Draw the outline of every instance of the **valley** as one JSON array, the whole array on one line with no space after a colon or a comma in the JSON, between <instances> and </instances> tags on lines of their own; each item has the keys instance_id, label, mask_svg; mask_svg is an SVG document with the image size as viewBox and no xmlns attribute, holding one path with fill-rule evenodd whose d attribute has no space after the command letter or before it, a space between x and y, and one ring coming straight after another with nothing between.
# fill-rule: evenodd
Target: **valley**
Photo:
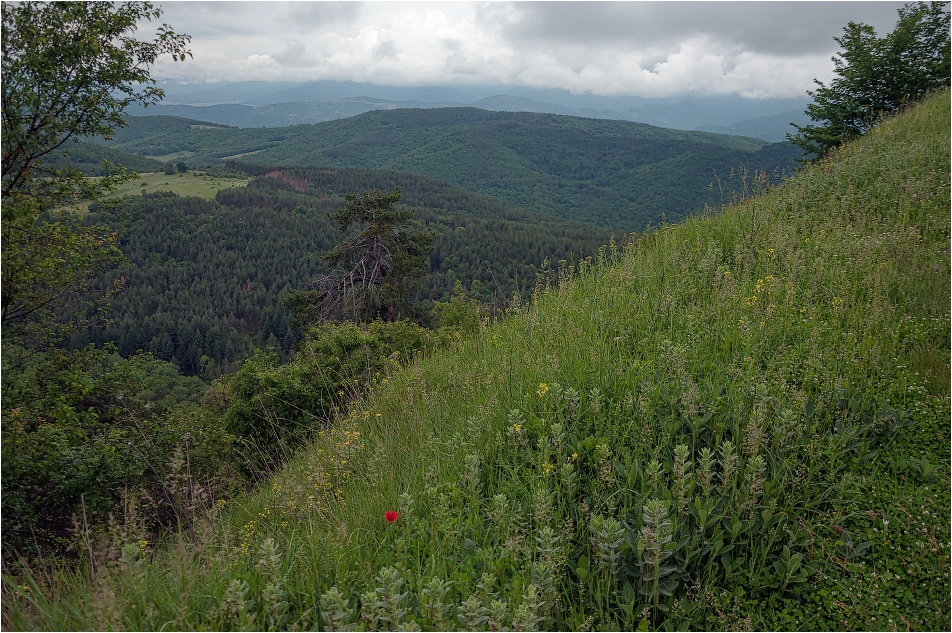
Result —
<instances>
[{"instance_id":1,"label":"valley","mask_svg":"<svg viewBox=\"0 0 952 633\"><path fill-rule=\"evenodd\" d=\"M793 169L793 148L750 138L678 131L616 121L599 121L543 114L512 114L455 108L377 112L319 125L244 130L174 117L131 117L106 146L83 141L60 161L95 174L102 157L148 171L118 190L128 199L114 211L89 214L85 221L123 227L122 249L129 261L96 282L103 292L122 279L121 291L112 298L110 323L72 334L69 348L114 343L124 357L142 349L190 374L210 379L232 371L259 346L272 345L285 360L301 337L282 302L295 292L307 291L327 268L321 258L340 238L325 214L340 208L347 192L403 189L402 204L415 209L419 226L435 233L435 246L417 301L448 302L456 285L495 314L516 298L528 299L540 275L575 265L613 237L623 243L629 231L679 219L779 183L782 170ZM765 179L743 171L758 160L771 175ZM275 172L306 184L302 188L266 176ZM712 164L724 169L722 180Z\"/></svg>"},{"instance_id":2,"label":"valley","mask_svg":"<svg viewBox=\"0 0 952 633\"><path fill-rule=\"evenodd\" d=\"M754 138L673 130L634 123L531 113L500 113L470 108L376 111L337 121L281 128L213 129L183 118L135 117L109 141L109 147L144 156L161 156L176 152L192 152L185 161L192 166L226 162L229 156L242 163L270 165L348 167L397 170L429 176L529 209L558 217L629 231L685 218L708 204L721 204L745 185L731 179L731 173L763 171L774 184L793 171L802 152L788 143L773 144Z\"/></svg>"}]
</instances>

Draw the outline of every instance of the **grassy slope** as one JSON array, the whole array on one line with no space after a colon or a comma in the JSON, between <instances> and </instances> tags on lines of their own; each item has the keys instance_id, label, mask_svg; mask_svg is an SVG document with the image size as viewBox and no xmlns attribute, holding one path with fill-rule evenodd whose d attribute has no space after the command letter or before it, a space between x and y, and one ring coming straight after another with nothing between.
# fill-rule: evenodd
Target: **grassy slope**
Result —
<instances>
[{"instance_id":1,"label":"grassy slope","mask_svg":"<svg viewBox=\"0 0 952 633\"><path fill-rule=\"evenodd\" d=\"M461 626L461 617L486 630L492 618L549 628L632 628L640 622L722 629L946 629L950 619L949 544L949 96L947 91L894 120L773 192L715 215L653 232L616 257L609 251L472 340L393 372L345 418L256 494L229 504L194 544L156 552L152 565L136 561L136 545L92 586L81 576L58 575L47 590L25 579L19 597L3 601L7 628L255 628L307 626L336 611L332 584L358 613L363 600L368 618L414 618L422 627ZM674 542L682 541L658 573L674 590L660 613L652 610L651 562L638 566L637 535L651 541L652 498L670 513ZM714 448L710 489L706 491L703 461ZM403 515L392 525L382 519L390 508Z\"/></svg>"}]
</instances>

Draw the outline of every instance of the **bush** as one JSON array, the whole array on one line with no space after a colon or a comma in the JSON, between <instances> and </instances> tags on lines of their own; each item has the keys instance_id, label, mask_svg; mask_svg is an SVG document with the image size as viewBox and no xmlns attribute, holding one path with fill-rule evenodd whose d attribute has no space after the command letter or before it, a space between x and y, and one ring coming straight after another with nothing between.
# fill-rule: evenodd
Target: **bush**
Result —
<instances>
[{"instance_id":1,"label":"bush","mask_svg":"<svg viewBox=\"0 0 952 633\"><path fill-rule=\"evenodd\" d=\"M463 334L471 334L477 332L483 319L483 310L478 301L468 298L462 288L461 282L457 280L451 301L437 303L434 308L439 317L440 328Z\"/></svg>"},{"instance_id":2,"label":"bush","mask_svg":"<svg viewBox=\"0 0 952 633\"><path fill-rule=\"evenodd\" d=\"M362 327L352 323L328 322L310 329L289 362L283 366L275 350L258 350L234 375L219 382L206 402L209 408L223 414L227 430L235 436L246 474L255 475L270 471L289 457L290 453L314 432L326 426L350 398L390 365L432 345L434 334L411 321L387 322L376 321Z\"/></svg>"},{"instance_id":3,"label":"bush","mask_svg":"<svg viewBox=\"0 0 952 633\"><path fill-rule=\"evenodd\" d=\"M170 392L195 397L201 387L176 375L166 393L150 385L170 380L168 365L145 354L126 360L119 357L114 348L98 349L92 346L72 352L56 350L34 356L30 364L12 378L4 376L2 418L2 514L3 546L30 555L45 545L61 552L75 523L98 524L118 509L124 495L142 493L153 501L153 518L163 523L182 518L176 507L178 492L167 488L169 474L174 474L182 455L187 455L193 484L199 478L221 483L232 478L228 452L229 438L215 419L200 415L194 401L172 409L165 407ZM203 487L205 496L212 497L213 491Z\"/></svg>"}]
</instances>

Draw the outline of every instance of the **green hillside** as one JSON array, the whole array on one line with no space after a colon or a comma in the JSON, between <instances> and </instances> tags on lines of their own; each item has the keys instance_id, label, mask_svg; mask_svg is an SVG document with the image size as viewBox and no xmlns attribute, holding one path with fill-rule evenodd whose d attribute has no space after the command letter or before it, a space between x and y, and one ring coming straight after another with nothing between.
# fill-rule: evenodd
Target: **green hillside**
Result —
<instances>
[{"instance_id":1,"label":"green hillside","mask_svg":"<svg viewBox=\"0 0 952 633\"><path fill-rule=\"evenodd\" d=\"M101 163L104 159L115 165L121 165L130 171L147 172L160 171L165 167L162 162L113 148L105 148L98 144L88 142L78 141L73 143L65 150L61 150L53 154L49 162L53 167L62 168L67 166L80 170L87 176L101 176L105 174Z\"/></svg>"},{"instance_id":2,"label":"green hillside","mask_svg":"<svg viewBox=\"0 0 952 633\"><path fill-rule=\"evenodd\" d=\"M761 198L649 233L620 249L610 248L539 289L529 305L512 305L510 316L454 346L394 367L291 462L251 494L211 505L211 516L162 545L136 529L134 512L116 527L111 547L86 547L97 573L53 572L4 577L4 627L14 629L130 629L647 630L945 630L950 620L950 181L950 98L947 90L875 129Z\"/></svg>"},{"instance_id":3,"label":"green hillside","mask_svg":"<svg viewBox=\"0 0 952 633\"><path fill-rule=\"evenodd\" d=\"M412 172L443 180L535 211L623 230L637 230L666 221L671 223L699 211L705 203L719 203L728 197L715 184L718 176L725 187L739 187L727 175L743 166L752 171L760 169L776 176L783 170L792 171L801 152L788 143L770 144L759 139L666 129L636 123L545 114L492 112L473 108L443 108L376 111L341 120L312 125L257 129L206 129L180 118L134 117L109 145L131 152L153 156L188 151L191 166L210 161L235 160L264 164L357 167Z\"/></svg>"},{"instance_id":4,"label":"green hillside","mask_svg":"<svg viewBox=\"0 0 952 633\"><path fill-rule=\"evenodd\" d=\"M69 342L72 349L114 342L123 357L144 349L162 360L175 362L185 373L215 377L251 354L271 341L286 355L301 335L289 325L291 313L281 302L293 291L309 289L316 274L329 272L321 257L343 239L335 224L326 214L343 208L345 193L402 188L402 203L414 209L420 226L435 233L434 249L418 300L448 301L458 281L469 296L494 309L507 306L514 293L527 298L546 259L556 268L560 259L572 263L592 253L611 238L607 229L522 210L505 202L426 177L391 171L352 169L252 169L260 176L244 187L220 190L214 200L174 196L171 192L129 197L117 209L86 215L89 222L123 226L121 248L128 262L104 274L97 285L105 290L121 279L123 290L112 297L109 323L75 332ZM159 175L156 187L181 191L222 181L192 174Z\"/></svg>"}]
</instances>

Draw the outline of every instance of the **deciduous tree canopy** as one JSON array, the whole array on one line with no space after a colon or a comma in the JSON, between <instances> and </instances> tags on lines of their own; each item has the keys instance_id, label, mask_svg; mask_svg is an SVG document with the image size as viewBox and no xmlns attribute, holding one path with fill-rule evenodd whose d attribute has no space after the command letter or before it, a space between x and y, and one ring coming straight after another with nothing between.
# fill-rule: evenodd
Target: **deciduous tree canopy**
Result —
<instances>
[{"instance_id":1,"label":"deciduous tree canopy","mask_svg":"<svg viewBox=\"0 0 952 633\"><path fill-rule=\"evenodd\" d=\"M131 176L120 165L98 180L85 179L79 171L45 162L48 157L82 137L108 137L123 124L122 111L132 103L156 103L163 95L149 75L149 68L162 55L169 54L180 60L190 54L185 48L190 38L162 25L153 40L138 40L134 36L139 21L157 19L162 12L146 2L114 3L75 2L25 3L2 5L2 142L3 256L2 320L4 338L52 341L63 334L63 329L55 327L54 311L73 293L84 294L93 275L119 260L116 231L102 227L79 226L70 213L52 214L64 206L87 200L99 200Z\"/></svg>"},{"instance_id":2,"label":"deciduous tree canopy","mask_svg":"<svg viewBox=\"0 0 952 633\"><path fill-rule=\"evenodd\" d=\"M797 126L798 134L788 136L791 141L817 157L822 156L830 149L864 132L884 116L894 112L904 105L950 82L950 16L947 3L935 2L910 4L899 10L899 19L894 31L883 38L877 37L873 28L866 24L850 22L844 29L844 35L834 40L844 49L833 58L837 77L827 87L817 79L818 90L807 92L816 102L808 106L806 113L821 125Z\"/></svg>"},{"instance_id":3,"label":"deciduous tree canopy","mask_svg":"<svg viewBox=\"0 0 952 633\"><path fill-rule=\"evenodd\" d=\"M124 491L146 485L150 468L153 482L163 479L153 465L169 463L173 449L159 439L160 428L172 428L164 421L155 428L152 406L135 395L145 386L133 363L115 359L109 351L90 348L71 354L51 347L67 333L88 324L101 314L106 293L90 294L95 276L121 259L118 228L83 224L74 204L102 200L133 175L118 165L100 179L86 179L78 170L56 164L63 151L83 136L108 136L122 124L123 109L133 103L154 103L163 96L149 76L149 67L163 54L185 59L187 38L162 25L152 41L134 38L138 23L160 17L160 11L147 2L2 3L2 271L3 401L2 412L2 524L5 567L10 543L21 552L61 538L76 512L97 519L112 510ZM184 434L175 432L168 441L172 444Z\"/></svg>"}]
</instances>

